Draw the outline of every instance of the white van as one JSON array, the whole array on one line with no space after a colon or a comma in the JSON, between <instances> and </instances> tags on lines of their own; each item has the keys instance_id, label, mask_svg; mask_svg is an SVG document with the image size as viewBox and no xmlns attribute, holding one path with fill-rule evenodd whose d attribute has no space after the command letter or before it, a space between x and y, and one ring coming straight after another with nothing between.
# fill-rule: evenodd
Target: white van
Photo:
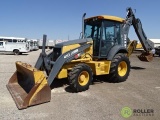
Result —
<instances>
[{"instance_id":1,"label":"white van","mask_svg":"<svg viewBox=\"0 0 160 120\"><path fill-rule=\"evenodd\" d=\"M28 43L15 43L4 41L0 41L0 53L14 53L15 55L19 55L20 54L29 52L29 48L27 44Z\"/></svg>"}]
</instances>

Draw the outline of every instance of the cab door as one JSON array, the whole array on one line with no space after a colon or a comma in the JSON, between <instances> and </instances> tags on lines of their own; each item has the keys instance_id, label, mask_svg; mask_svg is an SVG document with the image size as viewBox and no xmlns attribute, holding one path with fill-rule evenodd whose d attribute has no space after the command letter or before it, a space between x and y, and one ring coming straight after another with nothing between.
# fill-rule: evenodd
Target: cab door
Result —
<instances>
[{"instance_id":1,"label":"cab door","mask_svg":"<svg viewBox=\"0 0 160 120\"><path fill-rule=\"evenodd\" d=\"M92 36L93 40L93 56L95 57L99 57L100 46L101 36L101 26L95 26L94 29L93 36L92 34L93 38Z\"/></svg>"},{"instance_id":2,"label":"cab door","mask_svg":"<svg viewBox=\"0 0 160 120\"><path fill-rule=\"evenodd\" d=\"M104 22L103 20L102 27L102 33L101 42L100 47L101 45L100 50L100 57L102 58L106 58L109 52L113 46L121 44L120 33L120 24L114 21L105 20Z\"/></svg>"},{"instance_id":3,"label":"cab door","mask_svg":"<svg viewBox=\"0 0 160 120\"><path fill-rule=\"evenodd\" d=\"M94 21L94 22L91 23L93 24L86 24L85 29L85 38L92 38L93 40L93 56L97 58L99 57L100 46L101 34L101 26L100 21L98 25L98 22Z\"/></svg>"}]
</instances>

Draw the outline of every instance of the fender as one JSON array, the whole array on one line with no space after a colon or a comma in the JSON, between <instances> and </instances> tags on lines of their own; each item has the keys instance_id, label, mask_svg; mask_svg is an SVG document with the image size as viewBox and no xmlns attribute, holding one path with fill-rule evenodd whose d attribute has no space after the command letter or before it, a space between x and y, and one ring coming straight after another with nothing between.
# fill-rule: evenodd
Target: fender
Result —
<instances>
[{"instance_id":1,"label":"fender","mask_svg":"<svg viewBox=\"0 0 160 120\"><path fill-rule=\"evenodd\" d=\"M117 46L113 46L110 50L107 56L107 60L110 60L111 61L116 54L119 53L128 53L127 49L123 46L119 45L115 45Z\"/></svg>"}]
</instances>

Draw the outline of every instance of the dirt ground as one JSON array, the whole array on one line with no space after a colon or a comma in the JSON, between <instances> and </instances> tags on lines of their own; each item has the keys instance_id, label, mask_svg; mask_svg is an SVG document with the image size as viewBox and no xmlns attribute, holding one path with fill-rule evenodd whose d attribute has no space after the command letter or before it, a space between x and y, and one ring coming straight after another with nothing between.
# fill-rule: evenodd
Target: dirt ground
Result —
<instances>
[{"instance_id":1,"label":"dirt ground","mask_svg":"<svg viewBox=\"0 0 160 120\"><path fill-rule=\"evenodd\" d=\"M139 61L135 53L130 57L131 65L131 71L127 81L120 83L110 83L105 80L94 80L94 84L90 86L90 89L84 92L77 93L73 93L68 90L68 85L65 84L67 79L55 81L55 87L56 88L52 89L51 102L35 106L22 110L18 110L11 96L6 87L7 82L16 69L15 66L15 61L22 61L34 65L39 55L40 50L17 56L13 55L0 55L0 76L1 80L0 89L0 120L14 120L21 119L19 120L32 119L41 120L45 119L47 120L51 119L58 120L122 120L127 118L122 117L121 112L122 108L127 107L131 108L133 111L137 110L137 114L132 114L127 120L160 120L160 57L154 57L153 61L149 63ZM147 111L148 109L148 113L143 113ZM152 110L152 112L149 111Z\"/></svg>"}]
</instances>

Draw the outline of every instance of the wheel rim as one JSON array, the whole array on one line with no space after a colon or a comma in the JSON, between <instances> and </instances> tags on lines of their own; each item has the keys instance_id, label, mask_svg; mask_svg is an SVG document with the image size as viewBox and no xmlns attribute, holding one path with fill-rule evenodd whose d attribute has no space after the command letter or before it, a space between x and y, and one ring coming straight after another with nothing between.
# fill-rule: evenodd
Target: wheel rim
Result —
<instances>
[{"instance_id":1,"label":"wheel rim","mask_svg":"<svg viewBox=\"0 0 160 120\"><path fill-rule=\"evenodd\" d=\"M125 61L121 61L118 66L118 73L120 76L124 76L127 72L127 65Z\"/></svg>"},{"instance_id":2,"label":"wheel rim","mask_svg":"<svg viewBox=\"0 0 160 120\"><path fill-rule=\"evenodd\" d=\"M78 79L78 81L81 86L85 86L89 81L89 73L86 71L82 71L79 76Z\"/></svg>"}]
</instances>

